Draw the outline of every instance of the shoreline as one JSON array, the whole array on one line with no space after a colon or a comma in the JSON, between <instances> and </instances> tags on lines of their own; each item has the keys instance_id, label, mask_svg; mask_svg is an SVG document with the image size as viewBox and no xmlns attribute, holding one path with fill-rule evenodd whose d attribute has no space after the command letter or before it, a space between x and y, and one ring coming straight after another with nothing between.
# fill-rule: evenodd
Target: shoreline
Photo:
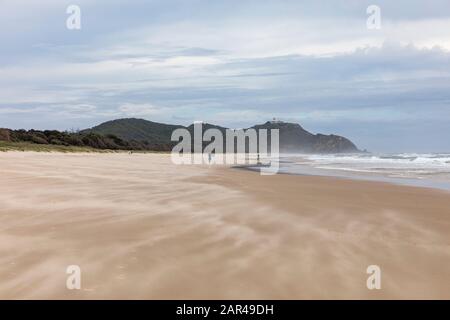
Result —
<instances>
[{"instance_id":1,"label":"shoreline","mask_svg":"<svg viewBox=\"0 0 450 320\"><path fill-rule=\"evenodd\" d=\"M362 181L376 183L381 183L389 185L408 187L414 188L429 189L446 193L450 193L450 187L443 183L442 186L438 186L436 181L425 181L417 179L409 178L405 181L400 178L395 178L372 176L350 176L327 174L325 172L322 174L314 174L290 172L284 172L280 171L276 174L279 175L295 176L304 177L310 177L327 178L339 180L348 180L357 182ZM236 170L241 170L250 172L259 173L259 171L257 167L250 165L246 166L232 166L229 168Z\"/></svg>"},{"instance_id":2,"label":"shoreline","mask_svg":"<svg viewBox=\"0 0 450 320\"><path fill-rule=\"evenodd\" d=\"M392 185L411 187L422 188L443 191L450 194L450 182L434 180L424 180L416 178L404 178L384 176L378 176L374 174L366 175L346 175L345 171L335 170L318 169L314 167L305 165L305 171L315 171L315 173L301 172L286 172L280 171L276 174L292 175L297 176L326 177L334 179L339 179L357 181L365 181L386 183ZM22 150L16 149L3 149L0 143L0 153L38 153L61 154L127 154L131 152L133 154L172 154L168 151L119 150L105 149L92 149L81 147L83 148L71 149L52 149L38 150L26 149ZM216 165L216 167L221 167L228 166L233 169L239 169L249 171L259 172L258 168L252 164L246 164L244 165ZM305 161L308 159L303 159L301 160Z\"/></svg>"}]
</instances>

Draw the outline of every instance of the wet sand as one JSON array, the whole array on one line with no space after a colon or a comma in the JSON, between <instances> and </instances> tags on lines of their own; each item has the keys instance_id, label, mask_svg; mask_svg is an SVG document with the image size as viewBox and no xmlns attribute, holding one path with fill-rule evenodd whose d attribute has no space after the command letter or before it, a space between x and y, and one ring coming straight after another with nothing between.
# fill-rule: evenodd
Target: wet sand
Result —
<instances>
[{"instance_id":1,"label":"wet sand","mask_svg":"<svg viewBox=\"0 0 450 320\"><path fill-rule=\"evenodd\" d=\"M450 193L436 190L333 178L279 175L265 176L242 170L204 166L178 166L171 163L169 154L63 154L0 152L0 299L325 299L408 299L450 299ZM67 290L66 285L68 265L79 265L82 272L81 290ZM368 290L366 285L368 265L379 265L382 273L381 290Z\"/></svg>"}]
</instances>

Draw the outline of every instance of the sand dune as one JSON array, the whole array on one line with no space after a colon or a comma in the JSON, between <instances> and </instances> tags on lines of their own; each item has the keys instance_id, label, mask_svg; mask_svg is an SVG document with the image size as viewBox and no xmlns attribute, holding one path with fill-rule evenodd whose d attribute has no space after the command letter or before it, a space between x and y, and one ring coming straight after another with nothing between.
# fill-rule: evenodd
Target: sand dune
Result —
<instances>
[{"instance_id":1,"label":"sand dune","mask_svg":"<svg viewBox=\"0 0 450 320\"><path fill-rule=\"evenodd\" d=\"M172 164L168 154L91 154L1 153L0 158L0 298L7 299L166 299L314 299L441 298L450 299L450 194L442 191L390 185L382 183L281 175L265 176L241 170L203 166L177 166ZM82 272L82 290L67 290L66 285L66 269L68 265L80 265ZM368 290L366 286L366 267L375 264L382 269L382 290Z\"/></svg>"}]
</instances>

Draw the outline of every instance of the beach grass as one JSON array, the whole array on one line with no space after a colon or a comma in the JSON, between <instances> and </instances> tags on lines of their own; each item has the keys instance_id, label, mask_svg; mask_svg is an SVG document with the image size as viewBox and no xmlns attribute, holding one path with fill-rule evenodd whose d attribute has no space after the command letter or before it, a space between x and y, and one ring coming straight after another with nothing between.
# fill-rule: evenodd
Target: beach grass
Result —
<instances>
[{"instance_id":1,"label":"beach grass","mask_svg":"<svg viewBox=\"0 0 450 320\"><path fill-rule=\"evenodd\" d=\"M104 150L96 149L88 147L68 146L60 145L38 144L26 142L14 142L0 141L0 152L15 151L19 151L26 152L24 151L41 152L60 152L64 153L87 152L103 153L110 152L114 152L111 150Z\"/></svg>"},{"instance_id":2,"label":"beach grass","mask_svg":"<svg viewBox=\"0 0 450 320\"><path fill-rule=\"evenodd\" d=\"M102 149L98 149L90 147L68 146L61 145L43 144L39 144L27 142L14 142L0 141L0 152L16 151L27 152L49 152L72 153L127 153L131 150L122 150ZM133 153L151 153L164 154L170 152L164 151L140 150L132 150Z\"/></svg>"}]
</instances>

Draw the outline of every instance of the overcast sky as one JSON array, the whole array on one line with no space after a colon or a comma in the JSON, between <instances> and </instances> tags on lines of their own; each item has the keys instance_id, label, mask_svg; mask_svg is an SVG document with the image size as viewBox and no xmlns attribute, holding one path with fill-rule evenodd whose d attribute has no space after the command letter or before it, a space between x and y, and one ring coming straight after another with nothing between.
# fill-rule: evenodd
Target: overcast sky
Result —
<instances>
[{"instance_id":1,"label":"overcast sky","mask_svg":"<svg viewBox=\"0 0 450 320\"><path fill-rule=\"evenodd\" d=\"M48 129L87 128L107 120L126 117L136 117L165 123L186 124L199 120L236 128L246 127L276 117L282 120L300 123L304 128L315 133L335 133L348 137L361 148L382 152L450 152L450 0L398 0L375 1L353 0L332 1L160 0L156 1L128 0L67 1L63 0L0 0L0 127ZM75 4L81 8L81 30L70 30L66 28L67 6ZM381 29L368 29L366 8L373 3L381 8Z\"/></svg>"}]
</instances>

